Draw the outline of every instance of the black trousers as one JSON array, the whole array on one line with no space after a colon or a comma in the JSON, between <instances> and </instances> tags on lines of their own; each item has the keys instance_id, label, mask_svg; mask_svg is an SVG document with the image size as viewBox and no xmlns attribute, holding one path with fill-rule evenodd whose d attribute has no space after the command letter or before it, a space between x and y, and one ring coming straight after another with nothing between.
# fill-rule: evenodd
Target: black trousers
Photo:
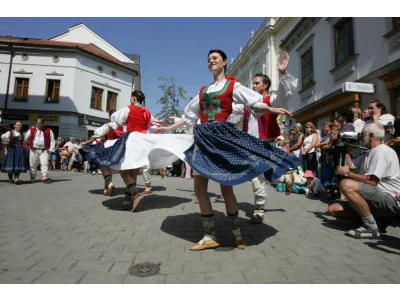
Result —
<instances>
[{"instance_id":1,"label":"black trousers","mask_svg":"<svg viewBox=\"0 0 400 300\"><path fill-rule=\"evenodd\" d=\"M309 170L311 170L316 178L318 175L318 165L316 156L316 152L311 152L313 153L308 153L304 156L303 157L303 169L304 171Z\"/></svg>"}]
</instances>

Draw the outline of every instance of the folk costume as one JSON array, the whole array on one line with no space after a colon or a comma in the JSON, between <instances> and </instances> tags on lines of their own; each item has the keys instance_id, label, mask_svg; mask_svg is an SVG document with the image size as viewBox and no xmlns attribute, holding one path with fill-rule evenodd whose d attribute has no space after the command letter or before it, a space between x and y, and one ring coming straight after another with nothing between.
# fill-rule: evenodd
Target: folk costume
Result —
<instances>
[{"instance_id":1,"label":"folk costume","mask_svg":"<svg viewBox=\"0 0 400 300\"><path fill-rule=\"evenodd\" d=\"M2 168L2 173L8 173L9 181L11 183L13 182L18 184L22 181L19 180L20 173L26 173L25 154L25 150L23 146L24 140L24 136L22 132L18 132L14 130L11 130L1 135L1 139L4 146L7 146L7 154L4 159L4 164Z\"/></svg>"},{"instance_id":2,"label":"folk costume","mask_svg":"<svg viewBox=\"0 0 400 300\"><path fill-rule=\"evenodd\" d=\"M43 183L47 183L49 180L48 176L49 164L49 153L54 152L55 150L55 141L53 132L50 128L46 128L42 131L37 129L37 127L31 127L26 133L24 138L24 142L28 144L30 149L29 152L30 174L31 178L31 182L34 183L36 176L36 172L39 162L41 166L42 180Z\"/></svg>"},{"instance_id":3,"label":"folk costume","mask_svg":"<svg viewBox=\"0 0 400 300\"><path fill-rule=\"evenodd\" d=\"M264 113L260 118L256 119L247 108L242 105L235 107L234 114L242 115L243 119L243 124L242 131L250 134L263 140L267 143L274 143L276 138L281 135L280 128L277 122L278 115L269 113ZM287 107L288 102L297 86L298 80L288 73L284 75L280 75L280 79L277 94L269 95L263 98L263 103L270 107ZM255 208L251 222L257 224L261 223L264 219L264 208L267 201L267 183L262 173L251 180L253 188Z\"/></svg>"}]
</instances>

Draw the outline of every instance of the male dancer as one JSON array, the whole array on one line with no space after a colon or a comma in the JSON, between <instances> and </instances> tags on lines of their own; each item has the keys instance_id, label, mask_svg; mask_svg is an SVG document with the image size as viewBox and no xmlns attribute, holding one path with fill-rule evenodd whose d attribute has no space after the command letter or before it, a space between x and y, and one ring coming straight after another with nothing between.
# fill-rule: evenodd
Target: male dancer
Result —
<instances>
[{"instance_id":1,"label":"male dancer","mask_svg":"<svg viewBox=\"0 0 400 300\"><path fill-rule=\"evenodd\" d=\"M55 151L55 141L53 131L49 128L45 128L43 119L39 118L36 121L36 126L29 129L25 135L24 142L29 144L30 150L29 156L30 170L31 183L35 183L36 171L40 161L41 166L42 180L43 183L47 183L51 180L48 176L49 164L49 153Z\"/></svg>"},{"instance_id":2,"label":"male dancer","mask_svg":"<svg viewBox=\"0 0 400 300\"><path fill-rule=\"evenodd\" d=\"M263 97L263 102L271 107L286 107L289 100L294 90L297 86L297 80L291 75L287 73L290 56L285 52L282 64L278 64L278 70L280 74L280 80L277 95L270 95L269 92L271 85L271 81L269 77L263 74L256 74L253 79L253 90L259 92ZM273 143L277 137L281 135L280 129L277 120L277 114L264 113L260 118L256 119L250 112L245 109L243 105L234 105L234 112L236 114L243 113L243 131L247 132L252 135L260 138L269 143ZM264 207L267 200L267 195L266 182L263 174L262 174L252 179L253 193L254 193L255 209L250 222L254 224L261 224L264 220Z\"/></svg>"}]
</instances>

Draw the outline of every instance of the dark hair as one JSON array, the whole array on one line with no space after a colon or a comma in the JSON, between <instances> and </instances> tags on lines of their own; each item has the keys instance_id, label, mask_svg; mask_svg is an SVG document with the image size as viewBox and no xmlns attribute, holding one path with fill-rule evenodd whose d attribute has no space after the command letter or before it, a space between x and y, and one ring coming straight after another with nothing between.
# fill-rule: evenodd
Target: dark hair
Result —
<instances>
[{"instance_id":1,"label":"dark hair","mask_svg":"<svg viewBox=\"0 0 400 300\"><path fill-rule=\"evenodd\" d=\"M117 111L113 109L109 111L109 116L111 117L112 114L116 112Z\"/></svg>"},{"instance_id":2,"label":"dark hair","mask_svg":"<svg viewBox=\"0 0 400 300\"><path fill-rule=\"evenodd\" d=\"M350 109L346 109L341 111L338 113L338 116L342 116L345 119L346 123L352 123L354 119L354 112Z\"/></svg>"},{"instance_id":3,"label":"dark hair","mask_svg":"<svg viewBox=\"0 0 400 300\"><path fill-rule=\"evenodd\" d=\"M131 95L132 97L136 97L136 98L139 102L140 104L144 105L145 100L145 96L143 92L139 90L134 90L136 91L133 91Z\"/></svg>"},{"instance_id":4,"label":"dark hair","mask_svg":"<svg viewBox=\"0 0 400 300\"><path fill-rule=\"evenodd\" d=\"M43 118L38 118L36 119L36 123L40 120L43 122L41 123L45 123L45 119Z\"/></svg>"},{"instance_id":5,"label":"dark hair","mask_svg":"<svg viewBox=\"0 0 400 300\"><path fill-rule=\"evenodd\" d=\"M267 92L268 92L271 86L271 82L270 78L266 75L262 74L257 74L253 76L256 77L260 77L265 85L266 83L268 87L267 88Z\"/></svg>"},{"instance_id":6,"label":"dark hair","mask_svg":"<svg viewBox=\"0 0 400 300\"><path fill-rule=\"evenodd\" d=\"M14 125L18 124L16 123L21 123L22 126L22 122L20 120L16 120L18 121L15 121Z\"/></svg>"},{"instance_id":7,"label":"dark hair","mask_svg":"<svg viewBox=\"0 0 400 300\"><path fill-rule=\"evenodd\" d=\"M209 56L209 55L213 53L217 53L220 54L223 60L227 60L227 56L225 52L219 49L211 49L213 50L209 50L209 52L207 56L208 58ZM224 71L226 71L227 65L227 63L224 68Z\"/></svg>"},{"instance_id":8,"label":"dark hair","mask_svg":"<svg viewBox=\"0 0 400 300\"><path fill-rule=\"evenodd\" d=\"M372 103L370 104L375 103L376 107L381 109L381 113L382 115L387 113L387 109L385 104L380 100L374 100L370 102Z\"/></svg>"}]
</instances>

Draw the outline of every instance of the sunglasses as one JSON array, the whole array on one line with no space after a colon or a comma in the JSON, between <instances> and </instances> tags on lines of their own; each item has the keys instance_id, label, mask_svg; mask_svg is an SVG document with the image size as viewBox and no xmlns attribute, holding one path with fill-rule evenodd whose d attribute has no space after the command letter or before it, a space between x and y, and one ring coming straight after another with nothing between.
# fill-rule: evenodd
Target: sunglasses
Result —
<instances>
[{"instance_id":1,"label":"sunglasses","mask_svg":"<svg viewBox=\"0 0 400 300\"><path fill-rule=\"evenodd\" d=\"M310 126L306 126L306 128L312 128Z\"/></svg>"}]
</instances>

